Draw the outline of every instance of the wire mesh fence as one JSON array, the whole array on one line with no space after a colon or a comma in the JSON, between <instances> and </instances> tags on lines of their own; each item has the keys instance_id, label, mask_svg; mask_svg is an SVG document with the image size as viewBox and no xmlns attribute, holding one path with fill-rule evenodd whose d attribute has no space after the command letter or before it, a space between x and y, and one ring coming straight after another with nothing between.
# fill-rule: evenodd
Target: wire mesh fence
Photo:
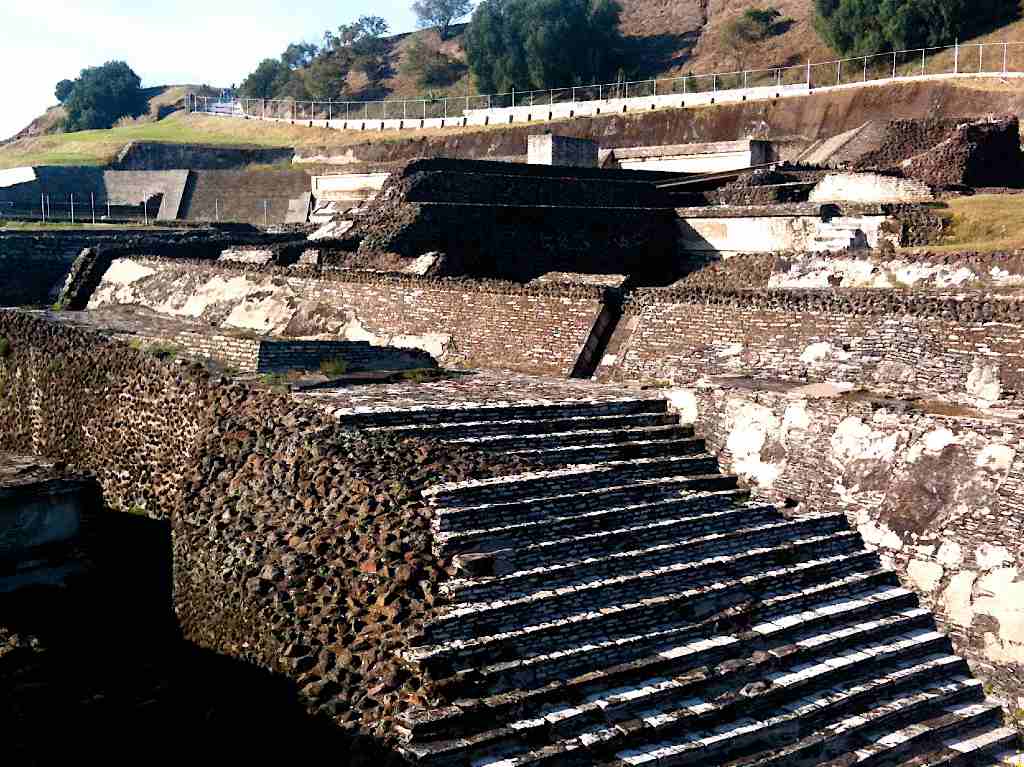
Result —
<instances>
[{"instance_id":1,"label":"wire mesh fence","mask_svg":"<svg viewBox=\"0 0 1024 767\"><path fill-rule=\"evenodd\" d=\"M0 200L0 220L22 221L79 225L126 224L149 226L159 221L160 203L152 201L129 203L102 198L94 194L44 194L37 200ZM226 196L195 202L188 213L188 220L206 223L248 223L267 226L284 222L288 213L288 201L280 199L253 199L247 196L240 198Z\"/></svg>"},{"instance_id":2,"label":"wire mesh fence","mask_svg":"<svg viewBox=\"0 0 1024 767\"><path fill-rule=\"evenodd\" d=\"M372 121L395 120L409 121L463 118L485 110L548 106L638 98L648 98L763 88L818 88L930 75L971 75L1024 73L1024 42L1000 42L923 48L787 66L700 74L690 73L676 77L580 85L542 90L511 91L507 93L366 101L316 101L285 99L225 99L192 95L189 100L190 111L225 116L267 118L300 121Z\"/></svg>"}]
</instances>

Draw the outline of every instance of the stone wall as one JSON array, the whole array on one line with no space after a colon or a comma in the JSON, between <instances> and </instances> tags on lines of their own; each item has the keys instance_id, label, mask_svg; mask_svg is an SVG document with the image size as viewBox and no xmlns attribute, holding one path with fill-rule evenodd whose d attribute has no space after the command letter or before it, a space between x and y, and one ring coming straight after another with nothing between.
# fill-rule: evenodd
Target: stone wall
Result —
<instances>
[{"instance_id":1,"label":"stone wall","mask_svg":"<svg viewBox=\"0 0 1024 767\"><path fill-rule=\"evenodd\" d=\"M189 180L181 205L180 217L189 221L226 222L239 222L257 225L286 223L290 201L308 193L311 187L311 178L305 170L200 170L189 173Z\"/></svg>"},{"instance_id":2,"label":"stone wall","mask_svg":"<svg viewBox=\"0 0 1024 767\"><path fill-rule=\"evenodd\" d=\"M283 396L212 378L198 366L166 362L103 337L18 312L1 311L0 332L11 348L0 360L0 450L38 454L96 472L110 506L172 522L175 609L186 640L290 678L303 706L340 726L388 740L393 715L431 692L431 680L410 674L399 659L427 614L452 563L432 554L429 515L419 492L428 484L477 478L524 469L516 460L491 458L438 444L358 432ZM354 765L388 764L365 738L337 758Z\"/></svg>"},{"instance_id":3,"label":"stone wall","mask_svg":"<svg viewBox=\"0 0 1024 767\"><path fill-rule=\"evenodd\" d=\"M181 169L206 170L227 170L240 169L253 164L268 164L291 163L295 150L287 148L211 146L141 141L128 142L119 153L111 167L121 170L162 170Z\"/></svg>"},{"instance_id":4,"label":"stone wall","mask_svg":"<svg viewBox=\"0 0 1024 767\"><path fill-rule=\"evenodd\" d=\"M596 142L590 140L550 134L532 135L528 137L528 163L553 166L582 167L598 167L598 151Z\"/></svg>"},{"instance_id":5,"label":"stone wall","mask_svg":"<svg viewBox=\"0 0 1024 767\"><path fill-rule=\"evenodd\" d=\"M36 236L28 234L0 234L0 306L43 305L51 303L59 291L63 280L77 256L90 240L84 237L64 237Z\"/></svg>"},{"instance_id":6,"label":"stone wall","mask_svg":"<svg viewBox=\"0 0 1024 767\"><path fill-rule=\"evenodd\" d=\"M742 254L722 258L709 254L703 258L694 257L688 261L689 271L675 286L722 289L787 288L812 289L853 288L929 290L959 288L983 289L1024 287L1024 254L1009 252L972 253L936 253L924 252L891 254L861 251L842 254L820 254L801 252L785 252Z\"/></svg>"},{"instance_id":7,"label":"stone wall","mask_svg":"<svg viewBox=\"0 0 1024 767\"><path fill-rule=\"evenodd\" d=\"M938 293L865 290L708 290L680 288L667 290L643 290L632 294L598 373L602 379L663 379L684 383L715 375L748 375L798 381L844 381L892 394L937 396L982 406L1024 404L1024 349L1019 330L1024 314L1024 302L1012 296L996 298L985 292Z\"/></svg>"},{"instance_id":8,"label":"stone wall","mask_svg":"<svg viewBox=\"0 0 1024 767\"><path fill-rule=\"evenodd\" d=\"M774 502L810 512L844 511L869 544L878 548L884 564L897 570L908 587L917 591L979 675L1011 701L1011 709L1024 706L1024 585L1018 580L1024 563L1024 427L1015 420L989 417L980 413L955 415L949 410L872 397L839 394L839 388L748 384L677 391L672 396L726 467Z\"/></svg>"},{"instance_id":9,"label":"stone wall","mask_svg":"<svg viewBox=\"0 0 1024 767\"><path fill-rule=\"evenodd\" d=\"M566 377L572 370L602 310L603 290L597 287L556 284L525 286L509 283L375 274L219 264L178 259L124 258L114 260L91 298L89 308L117 305L140 305L162 314L197 319L221 327L296 338L340 338L383 346L422 349L445 365L493 367Z\"/></svg>"},{"instance_id":10,"label":"stone wall","mask_svg":"<svg viewBox=\"0 0 1024 767\"><path fill-rule=\"evenodd\" d=\"M933 200L934 196L928 185L915 180L870 173L833 173L826 176L810 191L809 200L815 202L849 201L867 203L908 202L925 202Z\"/></svg>"}]
</instances>

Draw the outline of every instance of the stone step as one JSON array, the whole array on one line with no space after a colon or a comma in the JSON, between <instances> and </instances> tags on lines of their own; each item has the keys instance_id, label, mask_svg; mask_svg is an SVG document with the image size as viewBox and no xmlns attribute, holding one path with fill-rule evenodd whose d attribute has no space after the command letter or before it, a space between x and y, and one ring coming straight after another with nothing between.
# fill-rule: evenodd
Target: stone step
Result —
<instances>
[{"instance_id":1,"label":"stone step","mask_svg":"<svg viewBox=\"0 0 1024 767\"><path fill-rule=\"evenodd\" d=\"M555 495L622 486L628 481L714 475L718 473L717 459L707 453L677 457L644 458L627 461L613 461L596 465L544 471L479 480L440 484L426 489L422 493L435 506L451 508L513 501L547 495Z\"/></svg>"},{"instance_id":2,"label":"stone step","mask_svg":"<svg viewBox=\"0 0 1024 767\"><path fill-rule=\"evenodd\" d=\"M373 431L380 431L399 436L429 437L443 440L482 439L486 437L506 437L510 438L535 436L539 437L560 434L570 434L595 431L614 432L661 427L672 427L684 430L679 436L693 436L693 427L689 425L680 425L678 416L672 413L637 413L639 414L584 416L531 420L515 419L448 423L436 422L396 426L384 426L368 427Z\"/></svg>"},{"instance_id":3,"label":"stone step","mask_svg":"<svg viewBox=\"0 0 1024 767\"><path fill-rule=\"evenodd\" d=\"M582 421L580 430L534 434L496 434L448 439L451 443L483 449L506 452L511 451L547 450L561 448L602 445L607 446L624 443L689 439L693 437L693 426L664 425L610 429L597 429L588 421Z\"/></svg>"},{"instance_id":4,"label":"stone step","mask_svg":"<svg viewBox=\"0 0 1024 767\"><path fill-rule=\"evenodd\" d=\"M716 493L732 493L738 496L749 496L749 491L737 489L736 476L713 473L701 475L647 479L625 484L608 485L595 489L560 493L555 489L512 501L436 508L433 526L438 535L492 530L504 526L540 524L574 515L579 517L604 511L613 512L636 509L638 517L642 514L640 507L665 502L714 510L723 508L723 498Z\"/></svg>"},{"instance_id":5,"label":"stone step","mask_svg":"<svg viewBox=\"0 0 1024 767\"><path fill-rule=\"evenodd\" d=\"M733 689L728 676L707 678L702 688L687 687L658 701L647 703L640 694L637 705L606 713L603 720L581 731L563 732L558 724L570 714L564 710L552 712L547 745L525 754L521 751L530 744L526 738L499 755L517 765L632 764L638 765L683 764L697 765L722 764L761 746L797 738L801 729L813 730L826 721L863 709L877 700L938 679L947 679L966 670L966 663L947 652L948 642L939 632L919 631L898 637L862 643L836 654L819 656L814 663L802 663L767 674L762 684ZM474 762L481 765L494 763L487 757Z\"/></svg>"},{"instance_id":6,"label":"stone step","mask_svg":"<svg viewBox=\"0 0 1024 767\"><path fill-rule=\"evenodd\" d=\"M430 745L434 759L443 753L464 755L466 738L474 744L470 758L484 756L490 749L501 748L506 755L517 750L517 742L540 742L555 732L566 738L591 725L631 720L636 712L670 699L679 699L699 694L711 683L719 687L726 685L738 690L759 679L782 660L792 666L826 652L834 653L859 643L874 642L920 628L935 628L929 612L921 608L854 625L836 624L842 629L823 633L801 632L793 636L799 644L783 646L781 637L759 658L743 656L754 647L735 636L716 637L659 654L657 668L637 665L630 676L605 677L605 689L589 694L578 688L572 698L559 700L534 698L528 707L521 699L514 710L498 701L497 710L492 706L478 706L477 718L471 720L482 732L453 732L455 738ZM493 726L498 713L514 714L516 718L499 727ZM432 723L435 733L439 721Z\"/></svg>"},{"instance_id":7,"label":"stone step","mask_svg":"<svg viewBox=\"0 0 1024 767\"><path fill-rule=\"evenodd\" d=\"M1002 708L995 703L972 701L968 699L949 703L926 719L914 721L898 730L893 730L891 721L862 736L860 745L856 750L841 757L824 763L821 767L837 767L841 764L862 767L882 767L912 760L919 756L923 759L929 758L919 752L929 750L936 740L948 738L953 739L969 731L983 729L996 730L1001 729ZM908 718L909 708L904 704L894 710L894 717L900 723ZM980 680L971 679L964 682L973 686L977 695L981 688ZM934 765L933 761L924 761L920 764ZM919 693L917 697L928 695L930 691Z\"/></svg>"},{"instance_id":8,"label":"stone step","mask_svg":"<svg viewBox=\"0 0 1024 767\"><path fill-rule=\"evenodd\" d=\"M708 617L751 602L796 590L807 588L858 570L875 570L878 566L878 557L874 552L860 551L830 555L824 552L816 559L760 571L755 574L695 588L684 588L674 592L640 596L642 589L638 590L633 601L627 601L598 610L585 610L552 620L537 614L531 622L498 634L453 640L414 648L408 654L410 661L421 663L430 672L440 677L448 670L471 668L529 656L563 652L577 646L699 622Z\"/></svg>"},{"instance_id":9,"label":"stone step","mask_svg":"<svg viewBox=\"0 0 1024 767\"><path fill-rule=\"evenodd\" d=\"M562 662L556 673L538 674L538 665L551 666L544 656L477 669L477 684L483 689L499 691L487 698L461 701L439 716L428 710L412 711L399 718L400 729L416 740L461 736L481 721L492 726L496 717L521 716L541 706L568 699L579 700L611 690L639 677L672 674L702 666L712 667L727 659L781 646L814 647L807 637L881 616L897 616L913 625L931 625L930 613L918 607L915 594L895 584L894 574L879 570L869 575L857 574L811 589L771 598L727 615L717 615L696 624L657 631L580 647L561 655ZM507 691L501 676L511 672L524 687ZM839 629L834 639L845 642L850 632ZM783 618L782 623L770 623L771 618ZM748 628L757 624L757 632Z\"/></svg>"},{"instance_id":10,"label":"stone step","mask_svg":"<svg viewBox=\"0 0 1024 767\"><path fill-rule=\"evenodd\" d=\"M856 748L880 728L882 733L895 734L891 728L931 716L950 706L977 699L982 693L981 684L966 673L966 664L957 655L935 654L917 657L894 668L889 664L879 667L877 675L814 691L779 707L775 715L764 718L743 718L706 730L620 752L606 764L638 766L728 765L732 767L794 767L856 764L863 751L832 761L826 761L830 756ZM985 711L976 708L965 721L973 725ZM879 752L886 747L878 742Z\"/></svg>"},{"instance_id":11,"label":"stone step","mask_svg":"<svg viewBox=\"0 0 1024 767\"><path fill-rule=\"evenodd\" d=\"M694 455L704 453L705 449L704 439L661 439L617 443L608 445L599 443L552 448L520 449L505 451L508 455L516 456L538 464L565 466L606 463L612 461L627 461L637 459L661 457Z\"/></svg>"},{"instance_id":12,"label":"stone step","mask_svg":"<svg viewBox=\"0 0 1024 767\"><path fill-rule=\"evenodd\" d=\"M664 414L668 412L666 400L661 399L625 399L601 401L583 401L552 403L486 404L464 403L459 405L413 408L398 410L379 410L340 414L337 419L347 425L364 427L383 426L408 426L418 424L440 423L447 424L471 422L521 420L540 421L549 419L586 418L643 414Z\"/></svg>"},{"instance_id":13,"label":"stone step","mask_svg":"<svg viewBox=\"0 0 1024 767\"><path fill-rule=\"evenodd\" d=\"M886 587L885 607L916 606L916 598L911 592L894 585L896 579L889 572L878 570L865 574L841 577L822 585L780 594L755 605L749 604L729 607L697 621L676 621L667 617L660 626L646 631L593 640L546 655L535 655L478 667L474 677L487 684L494 694L505 694L528 688L534 689L578 677L590 679L594 668L616 670L626 674L632 674L637 664L657 665L658 661L644 661L652 656L680 653L680 647L693 647L712 657L731 651L728 640L718 633L725 627L744 634L751 622L765 620L746 640L757 643L770 643L796 632L801 626L810 628L828 624L827 612L858 596L857 587ZM874 616L879 609L878 599L869 596L855 602L848 615L859 609L861 616ZM794 611L801 611L798 620L794 620ZM809 615L819 609L822 614ZM778 625L768 619L780 620ZM830 596L835 604L827 603Z\"/></svg>"},{"instance_id":14,"label":"stone step","mask_svg":"<svg viewBox=\"0 0 1024 767\"><path fill-rule=\"evenodd\" d=\"M923 755L918 755L900 763L899 767L966 767L970 765L1004 765L1011 767L1016 764L1024 764L1024 757L1019 750L1020 735L1016 729L1008 727L993 727L985 725L960 734L944 737L941 742L941 748Z\"/></svg>"},{"instance_id":15,"label":"stone step","mask_svg":"<svg viewBox=\"0 0 1024 767\"><path fill-rule=\"evenodd\" d=\"M539 592L556 593L567 587L577 592L610 579L620 582L627 577L655 570L664 576L680 567L703 568L701 579L729 568L741 569L749 562L762 562L771 557L754 555L756 551L764 554L779 547L807 548L802 541L809 538L822 543L834 534L849 536L859 545L857 534L849 529L844 514L829 514L790 520L778 520L757 526L744 526L725 532L712 531L694 538L673 540L666 543L649 542L643 538L623 538L616 542L627 547L624 551L591 550L586 539L577 540L579 558L559 563L543 562L526 570L519 570L491 577L452 580L442 585L442 591L449 599L463 603L496 600L508 602ZM453 607L452 616L466 612L463 608ZM509 557L509 564L515 563L515 553ZM447 617L445 610L438 618Z\"/></svg>"},{"instance_id":16,"label":"stone step","mask_svg":"<svg viewBox=\"0 0 1024 767\"><path fill-rule=\"evenodd\" d=\"M498 553L505 550L535 545L540 541L555 541L562 538L603 534L616 530L658 523L683 525L686 521L717 514L733 516L751 520L774 519L783 517L774 506L749 502L749 491L733 490L692 492L675 498L572 514L548 516L510 524L503 516L490 521L498 526L448 532L435 533L436 544L435 549L439 556L452 556L458 553ZM550 510L546 505L541 510Z\"/></svg>"},{"instance_id":17,"label":"stone step","mask_svg":"<svg viewBox=\"0 0 1024 767\"><path fill-rule=\"evenodd\" d=\"M683 588L712 589L719 583L767 567L776 567L826 552L836 554L862 550L859 534L849 531L844 533L807 537L791 543L787 540L767 540L763 546L739 554L713 555L707 558L674 560L687 554L671 552L663 564L656 564L657 560L642 560L623 567L625 574L616 574L613 557L601 570L588 573L589 581L568 581L546 589L544 583L545 572L530 575L531 580L520 579L515 584L521 596L514 592L507 594L502 590L484 592L475 588L467 593L457 591L451 596L460 603L445 608L425 626L426 641L437 642L497 634L541 616L552 622L582 612L615 609L619 604L628 603L638 595L657 596L676 592ZM467 599L494 599L466 603Z\"/></svg>"},{"instance_id":18,"label":"stone step","mask_svg":"<svg viewBox=\"0 0 1024 767\"><path fill-rule=\"evenodd\" d=\"M494 575L499 576L544 567L562 567L579 560L621 554L640 544L648 547L673 544L716 536L737 536L742 530L787 522L774 506L750 502L719 512L671 517L622 526L606 525L604 529L583 531L576 527L565 532L548 527L532 530L536 544L523 540L499 549L495 545L498 541L490 541L489 557ZM477 583L486 584L487 580L477 579Z\"/></svg>"}]
</instances>

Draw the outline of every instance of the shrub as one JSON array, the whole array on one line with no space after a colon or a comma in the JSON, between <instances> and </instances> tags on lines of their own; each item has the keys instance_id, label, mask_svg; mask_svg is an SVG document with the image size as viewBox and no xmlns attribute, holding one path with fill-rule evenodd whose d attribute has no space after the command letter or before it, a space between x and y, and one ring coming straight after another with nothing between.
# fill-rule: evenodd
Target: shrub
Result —
<instances>
[{"instance_id":1,"label":"shrub","mask_svg":"<svg viewBox=\"0 0 1024 767\"><path fill-rule=\"evenodd\" d=\"M403 58L401 67L404 74L414 79L419 87L425 89L434 86L447 86L456 81L460 73L460 65L441 51L437 45L432 44L421 36L417 36L410 44L406 50Z\"/></svg>"},{"instance_id":2,"label":"shrub","mask_svg":"<svg viewBox=\"0 0 1024 767\"><path fill-rule=\"evenodd\" d=\"M330 377L339 376L343 375L349 370L349 365L347 361L340 357L321 361L320 366L321 373Z\"/></svg>"}]
</instances>

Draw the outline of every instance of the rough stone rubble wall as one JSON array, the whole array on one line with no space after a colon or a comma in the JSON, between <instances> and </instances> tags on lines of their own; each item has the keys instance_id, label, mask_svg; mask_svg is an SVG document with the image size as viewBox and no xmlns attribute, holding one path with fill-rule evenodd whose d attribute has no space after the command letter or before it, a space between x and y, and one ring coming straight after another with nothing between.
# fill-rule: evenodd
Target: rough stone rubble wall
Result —
<instances>
[{"instance_id":1,"label":"rough stone rubble wall","mask_svg":"<svg viewBox=\"0 0 1024 767\"><path fill-rule=\"evenodd\" d=\"M780 505L792 499L809 511L844 510L869 544L877 547L885 563L897 570L908 587L916 589L978 674L1020 709L1024 704L1024 555L1024 426L1013 421L976 417L956 417L907 408L906 404L845 396L820 398L820 392L780 392L708 387L673 394L727 468Z\"/></svg>"},{"instance_id":2,"label":"rough stone rubble wall","mask_svg":"<svg viewBox=\"0 0 1024 767\"><path fill-rule=\"evenodd\" d=\"M572 370L601 312L603 293L599 287L550 284L530 287L498 282L447 280L352 272L320 272L183 261L178 259L135 258L115 260L91 299L90 308L114 304L143 306L159 313L199 319L224 327L298 338L331 338L424 350L446 365L501 368L535 373L567 376Z\"/></svg>"},{"instance_id":3,"label":"rough stone rubble wall","mask_svg":"<svg viewBox=\"0 0 1024 767\"><path fill-rule=\"evenodd\" d=\"M211 378L198 366L165 363L110 339L18 312L0 311L0 333L11 345L0 365L0 450L37 454L96 471L110 505L172 522L175 609L187 640L291 678L303 706L350 728L388 739L393 715L433 694L429 680L411 676L399 659L426 615L452 564L432 554L429 513L419 492L430 483L481 478L526 468L521 464L430 443L357 432L286 397ZM354 740L352 754L338 753L343 763L387 764L371 742Z\"/></svg>"},{"instance_id":4,"label":"rough stone rubble wall","mask_svg":"<svg viewBox=\"0 0 1024 767\"><path fill-rule=\"evenodd\" d=\"M799 381L842 381L896 395L935 395L982 406L1024 403L1024 350L1019 327L1024 318L1024 301L997 299L983 293L929 294L863 290L825 291L770 290L756 291L682 289L650 290L633 293L598 374L603 379L660 379L683 383L714 375L749 375Z\"/></svg>"}]
</instances>

